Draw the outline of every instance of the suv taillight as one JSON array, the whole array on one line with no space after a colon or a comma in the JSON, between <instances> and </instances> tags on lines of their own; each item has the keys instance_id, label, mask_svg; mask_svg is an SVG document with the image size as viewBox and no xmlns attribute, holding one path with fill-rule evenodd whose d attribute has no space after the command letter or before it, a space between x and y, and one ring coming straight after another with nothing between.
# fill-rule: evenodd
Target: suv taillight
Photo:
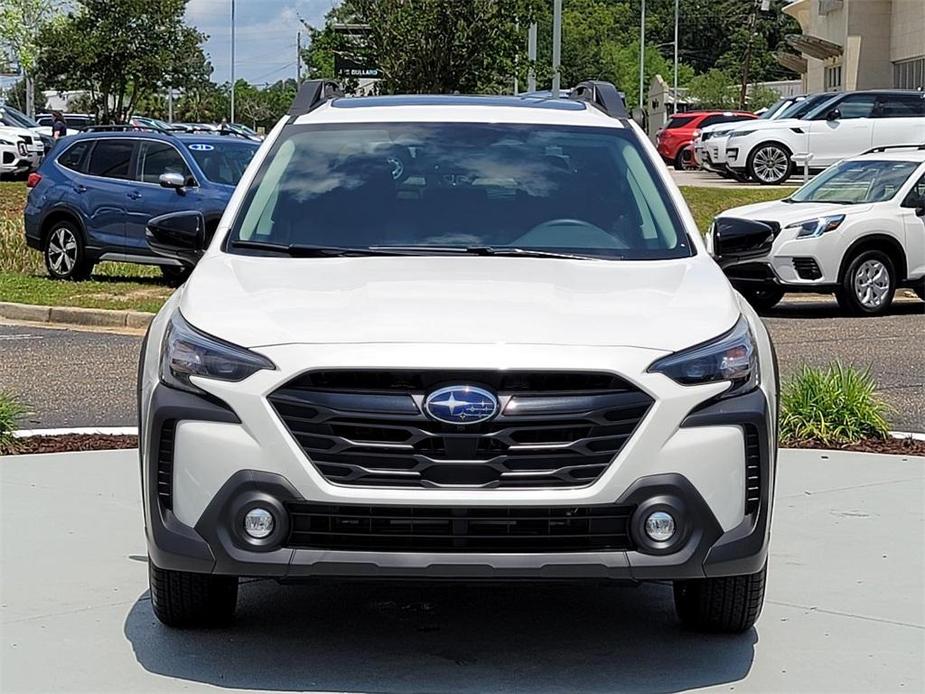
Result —
<instances>
[{"instance_id":1,"label":"suv taillight","mask_svg":"<svg viewBox=\"0 0 925 694\"><path fill-rule=\"evenodd\" d=\"M26 187L30 189L36 187L40 183L42 179L42 175L36 172L29 173L26 183Z\"/></svg>"}]
</instances>

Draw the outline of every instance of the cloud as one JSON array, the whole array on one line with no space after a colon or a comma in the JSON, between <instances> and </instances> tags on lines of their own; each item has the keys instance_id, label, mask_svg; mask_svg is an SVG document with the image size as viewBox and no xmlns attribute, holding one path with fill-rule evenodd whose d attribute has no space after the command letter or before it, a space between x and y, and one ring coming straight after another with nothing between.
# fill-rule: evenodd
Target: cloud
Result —
<instances>
[{"instance_id":1,"label":"cloud","mask_svg":"<svg viewBox=\"0 0 925 694\"><path fill-rule=\"evenodd\" d=\"M300 18L314 26L321 26L325 14L340 0L235 0L235 13L236 17L235 66L236 78L260 84L296 76L296 34L301 30L305 42L305 31ZM186 22L209 36L204 48L214 68L213 81L224 82L230 78L230 20L231 0L190 0L186 12Z\"/></svg>"}]
</instances>

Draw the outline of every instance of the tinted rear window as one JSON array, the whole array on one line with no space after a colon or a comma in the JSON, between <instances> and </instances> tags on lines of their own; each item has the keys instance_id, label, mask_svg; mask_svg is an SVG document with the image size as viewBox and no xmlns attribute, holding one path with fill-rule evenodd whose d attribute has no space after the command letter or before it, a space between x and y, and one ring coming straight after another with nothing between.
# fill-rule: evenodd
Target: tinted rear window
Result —
<instances>
[{"instance_id":1,"label":"tinted rear window","mask_svg":"<svg viewBox=\"0 0 925 694\"><path fill-rule=\"evenodd\" d=\"M684 126L690 123L694 118L693 116L673 116L665 127L666 129L670 129L679 128Z\"/></svg>"},{"instance_id":2,"label":"tinted rear window","mask_svg":"<svg viewBox=\"0 0 925 694\"><path fill-rule=\"evenodd\" d=\"M91 154L87 170L90 175L112 178L126 179L131 178L130 171L130 166L134 145L133 141L123 140L98 140Z\"/></svg>"},{"instance_id":3,"label":"tinted rear window","mask_svg":"<svg viewBox=\"0 0 925 694\"><path fill-rule=\"evenodd\" d=\"M84 172L86 169L86 156L93 142L85 140L76 143L70 147L58 157L57 162L66 168L77 171Z\"/></svg>"}]
</instances>

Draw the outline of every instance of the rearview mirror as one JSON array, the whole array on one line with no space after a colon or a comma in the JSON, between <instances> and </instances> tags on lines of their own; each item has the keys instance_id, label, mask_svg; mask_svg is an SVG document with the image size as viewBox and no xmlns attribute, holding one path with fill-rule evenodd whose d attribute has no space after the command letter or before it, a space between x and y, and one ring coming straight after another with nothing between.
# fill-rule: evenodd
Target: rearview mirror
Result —
<instances>
[{"instance_id":1,"label":"rearview mirror","mask_svg":"<svg viewBox=\"0 0 925 694\"><path fill-rule=\"evenodd\" d=\"M202 255L205 245L205 222L202 213L195 211L180 211L166 214L150 219L147 225L145 234L148 245L157 254L180 261L185 266L194 267Z\"/></svg>"},{"instance_id":2,"label":"rearview mirror","mask_svg":"<svg viewBox=\"0 0 925 694\"><path fill-rule=\"evenodd\" d=\"M768 223L760 221L740 218L727 218L719 217L714 221L713 236L713 255L721 266L747 258L764 256L770 251L778 229Z\"/></svg>"}]
</instances>

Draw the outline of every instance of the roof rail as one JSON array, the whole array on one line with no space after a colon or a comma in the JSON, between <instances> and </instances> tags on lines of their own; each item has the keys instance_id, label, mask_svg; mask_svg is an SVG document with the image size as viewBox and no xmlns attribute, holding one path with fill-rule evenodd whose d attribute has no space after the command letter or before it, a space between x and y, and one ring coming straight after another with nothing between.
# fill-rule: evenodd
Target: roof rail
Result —
<instances>
[{"instance_id":1,"label":"roof rail","mask_svg":"<svg viewBox=\"0 0 925 694\"><path fill-rule=\"evenodd\" d=\"M611 82L590 80L581 82L573 87L569 95L570 99L589 103L613 118L627 119L628 115L626 110L624 96Z\"/></svg>"},{"instance_id":2,"label":"roof rail","mask_svg":"<svg viewBox=\"0 0 925 694\"><path fill-rule=\"evenodd\" d=\"M299 116L307 114L325 102L344 95L342 89L338 83L330 80L310 80L303 83L300 87L289 111L290 123Z\"/></svg>"},{"instance_id":3,"label":"roof rail","mask_svg":"<svg viewBox=\"0 0 925 694\"><path fill-rule=\"evenodd\" d=\"M163 134L174 135L175 131L148 125L120 124L103 124L86 126L81 131L83 132L102 132L141 131L148 131L157 132Z\"/></svg>"},{"instance_id":4,"label":"roof rail","mask_svg":"<svg viewBox=\"0 0 925 694\"><path fill-rule=\"evenodd\" d=\"M884 152L888 150L899 149L909 149L911 148L919 150L925 150L925 143L920 144L912 144L892 145L880 146L869 149L863 152L862 154L867 154L880 152Z\"/></svg>"}]
</instances>

